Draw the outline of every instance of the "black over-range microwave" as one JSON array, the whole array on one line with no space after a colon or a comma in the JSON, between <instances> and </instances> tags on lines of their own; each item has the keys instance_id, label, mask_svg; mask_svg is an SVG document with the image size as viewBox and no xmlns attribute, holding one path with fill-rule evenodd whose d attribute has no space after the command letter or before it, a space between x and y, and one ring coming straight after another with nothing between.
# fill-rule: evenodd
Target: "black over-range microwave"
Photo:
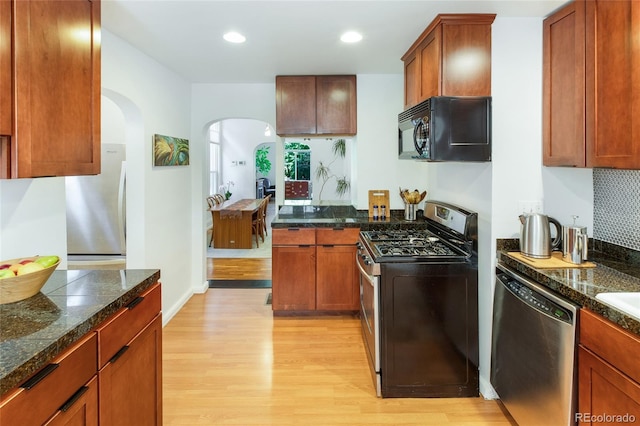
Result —
<instances>
[{"instance_id":1,"label":"black over-range microwave","mask_svg":"<svg viewBox=\"0 0 640 426\"><path fill-rule=\"evenodd\" d=\"M427 161L455 161L486 162L491 161L491 97L457 97L439 96L430 98L398 115L399 131L399 158Z\"/></svg>"}]
</instances>

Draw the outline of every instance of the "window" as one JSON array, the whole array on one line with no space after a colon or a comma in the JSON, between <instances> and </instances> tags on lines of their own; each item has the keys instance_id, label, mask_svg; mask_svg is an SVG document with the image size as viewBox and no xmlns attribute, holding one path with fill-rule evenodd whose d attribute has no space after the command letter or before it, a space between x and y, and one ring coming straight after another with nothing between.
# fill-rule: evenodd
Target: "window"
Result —
<instances>
[{"instance_id":1,"label":"window","mask_svg":"<svg viewBox=\"0 0 640 426\"><path fill-rule=\"evenodd\" d=\"M284 162L285 166L285 178L289 180L310 180L311 174L311 151L308 145L295 142L285 143L285 158Z\"/></svg>"},{"instance_id":2,"label":"window","mask_svg":"<svg viewBox=\"0 0 640 426\"><path fill-rule=\"evenodd\" d=\"M220 173L220 152L221 148L220 143L220 122L213 123L210 128L210 179L209 186L210 184L209 194L215 194L219 192L218 189L221 180Z\"/></svg>"}]
</instances>

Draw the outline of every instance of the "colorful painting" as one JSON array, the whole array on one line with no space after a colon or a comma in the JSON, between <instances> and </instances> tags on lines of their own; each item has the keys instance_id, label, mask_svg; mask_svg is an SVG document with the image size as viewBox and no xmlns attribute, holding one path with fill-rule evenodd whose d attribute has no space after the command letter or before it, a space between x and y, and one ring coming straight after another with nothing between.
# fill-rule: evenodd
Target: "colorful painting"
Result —
<instances>
[{"instance_id":1,"label":"colorful painting","mask_svg":"<svg viewBox=\"0 0 640 426\"><path fill-rule=\"evenodd\" d=\"M155 134L154 137L154 166L178 166L189 165L189 142L187 139L183 139L167 136Z\"/></svg>"}]
</instances>

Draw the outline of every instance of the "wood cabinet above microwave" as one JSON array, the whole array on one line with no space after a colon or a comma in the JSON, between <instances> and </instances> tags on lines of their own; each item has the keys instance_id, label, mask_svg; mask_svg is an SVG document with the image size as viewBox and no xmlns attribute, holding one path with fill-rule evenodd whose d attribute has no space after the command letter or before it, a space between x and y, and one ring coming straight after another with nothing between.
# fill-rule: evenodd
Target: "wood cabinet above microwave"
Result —
<instances>
[{"instance_id":1,"label":"wood cabinet above microwave","mask_svg":"<svg viewBox=\"0 0 640 426\"><path fill-rule=\"evenodd\" d=\"M415 105L428 98L435 96L491 96L491 25L495 18L496 14L441 14L436 17L402 57L405 71L405 109Z\"/></svg>"},{"instance_id":2,"label":"wood cabinet above microwave","mask_svg":"<svg viewBox=\"0 0 640 426\"><path fill-rule=\"evenodd\" d=\"M598 167L629 169L640 169L640 118L633 112L640 110L640 74L636 71L640 64L640 53L634 44L629 41L640 31L640 3L633 1L576 0L545 19L543 25L543 164L547 166Z\"/></svg>"},{"instance_id":3,"label":"wood cabinet above microwave","mask_svg":"<svg viewBox=\"0 0 640 426\"><path fill-rule=\"evenodd\" d=\"M346 136L355 135L357 131L356 75L325 75L323 76L276 76L276 133L281 136L319 135L336 136L342 135Z\"/></svg>"},{"instance_id":4,"label":"wood cabinet above microwave","mask_svg":"<svg viewBox=\"0 0 640 426\"><path fill-rule=\"evenodd\" d=\"M0 3L0 66L2 70L0 84L0 114L0 178L28 178L50 176L91 175L100 173L100 103L101 99L100 64L100 0L68 0L54 1L4 0ZM4 73L7 63L14 63L9 78ZM12 125L5 125L9 114Z\"/></svg>"}]
</instances>

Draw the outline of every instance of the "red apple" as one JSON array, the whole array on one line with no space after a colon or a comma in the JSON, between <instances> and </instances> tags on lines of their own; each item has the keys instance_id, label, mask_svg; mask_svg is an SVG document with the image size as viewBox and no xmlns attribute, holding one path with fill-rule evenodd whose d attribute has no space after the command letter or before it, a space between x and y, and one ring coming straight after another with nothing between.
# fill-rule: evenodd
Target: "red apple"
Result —
<instances>
[{"instance_id":1,"label":"red apple","mask_svg":"<svg viewBox=\"0 0 640 426\"><path fill-rule=\"evenodd\" d=\"M19 263L23 265L29 263L33 262L33 260L31 259L24 259L19 262Z\"/></svg>"},{"instance_id":2,"label":"red apple","mask_svg":"<svg viewBox=\"0 0 640 426\"><path fill-rule=\"evenodd\" d=\"M0 265L0 270L8 269L11 265L12 264L4 264Z\"/></svg>"}]
</instances>

